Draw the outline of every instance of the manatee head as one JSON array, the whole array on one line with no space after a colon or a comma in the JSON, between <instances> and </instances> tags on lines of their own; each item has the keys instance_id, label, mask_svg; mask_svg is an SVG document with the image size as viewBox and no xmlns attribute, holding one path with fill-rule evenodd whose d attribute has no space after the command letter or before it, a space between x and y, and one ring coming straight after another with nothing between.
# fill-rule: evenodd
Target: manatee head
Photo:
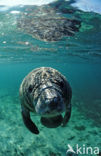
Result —
<instances>
[{"instance_id":1,"label":"manatee head","mask_svg":"<svg viewBox=\"0 0 101 156\"><path fill-rule=\"evenodd\" d=\"M63 99L61 93L55 89L51 87L44 89L43 90L38 98L35 108L35 109L37 113L38 114L42 116L52 117L60 114L65 110L65 104Z\"/></svg>"},{"instance_id":2,"label":"manatee head","mask_svg":"<svg viewBox=\"0 0 101 156\"><path fill-rule=\"evenodd\" d=\"M65 103L63 98L62 95L61 91L55 87L51 86L52 87L47 87L42 89L42 90L35 106L35 110L37 114L41 115L41 123L45 126L49 128L54 128L60 126L60 123L61 125L63 119L61 113L65 111Z\"/></svg>"}]
</instances>

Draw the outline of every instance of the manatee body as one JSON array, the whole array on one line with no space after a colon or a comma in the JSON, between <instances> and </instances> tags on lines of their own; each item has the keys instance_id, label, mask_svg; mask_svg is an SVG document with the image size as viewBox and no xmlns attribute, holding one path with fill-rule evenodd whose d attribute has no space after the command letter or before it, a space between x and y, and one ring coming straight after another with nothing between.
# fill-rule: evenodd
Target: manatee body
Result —
<instances>
[{"instance_id":1,"label":"manatee body","mask_svg":"<svg viewBox=\"0 0 101 156\"><path fill-rule=\"evenodd\" d=\"M41 67L34 70L27 75L22 82L20 87L20 91L21 109L22 117L25 125L31 132L35 134L39 134L39 131L37 127L30 117L30 112L32 112L35 114L40 116L41 118L40 120L43 125L49 128L55 128L61 125L64 126L65 126L69 119L71 114L71 103L72 91L70 86L66 79L61 73L54 69L49 67ZM65 113L64 117L61 115L64 111Z\"/></svg>"}]
</instances>

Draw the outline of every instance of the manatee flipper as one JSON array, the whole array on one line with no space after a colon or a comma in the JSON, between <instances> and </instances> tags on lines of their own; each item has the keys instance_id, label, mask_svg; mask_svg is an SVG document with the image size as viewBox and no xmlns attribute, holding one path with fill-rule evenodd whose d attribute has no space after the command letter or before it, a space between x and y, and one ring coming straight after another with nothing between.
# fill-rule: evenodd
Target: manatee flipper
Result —
<instances>
[{"instance_id":1,"label":"manatee flipper","mask_svg":"<svg viewBox=\"0 0 101 156\"><path fill-rule=\"evenodd\" d=\"M71 116L71 103L67 106L66 110L63 120L62 125L63 127L66 126L66 125L69 120Z\"/></svg>"},{"instance_id":2,"label":"manatee flipper","mask_svg":"<svg viewBox=\"0 0 101 156\"><path fill-rule=\"evenodd\" d=\"M29 111L24 107L22 105L21 109L22 107L22 112L21 110L23 121L25 125L31 132L35 134L39 134L39 131L37 127L34 123L35 122L31 122L33 121L31 120Z\"/></svg>"}]
</instances>

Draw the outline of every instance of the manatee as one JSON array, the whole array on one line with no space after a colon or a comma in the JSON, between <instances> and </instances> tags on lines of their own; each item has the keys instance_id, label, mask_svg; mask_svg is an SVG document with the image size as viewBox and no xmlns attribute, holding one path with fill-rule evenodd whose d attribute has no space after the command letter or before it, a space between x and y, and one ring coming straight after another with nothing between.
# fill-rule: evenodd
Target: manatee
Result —
<instances>
[{"instance_id":1,"label":"manatee","mask_svg":"<svg viewBox=\"0 0 101 156\"><path fill-rule=\"evenodd\" d=\"M55 69L48 67L41 67L33 70L25 77L20 86L19 92L21 104L21 112L23 120L25 125L31 132L35 134L39 134L39 132L38 128L35 123L31 120L30 113L31 112L32 112L40 117L40 120L41 124L48 128L55 128L61 125L61 126L65 126L69 120L71 115L71 106L72 90L70 86L70 85L66 79L60 72ZM64 118L62 114L63 112L65 113L64 116Z\"/></svg>"}]
</instances>

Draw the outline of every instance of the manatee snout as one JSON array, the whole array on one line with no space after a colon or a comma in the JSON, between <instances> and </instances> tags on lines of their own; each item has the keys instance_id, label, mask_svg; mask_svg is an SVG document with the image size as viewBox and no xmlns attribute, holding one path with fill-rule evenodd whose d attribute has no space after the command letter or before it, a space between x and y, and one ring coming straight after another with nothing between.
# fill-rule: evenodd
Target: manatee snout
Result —
<instances>
[{"instance_id":1,"label":"manatee snout","mask_svg":"<svg viewBox=\"0 0 101 156\"><path fill-rule=\"evenodd\" d=\"M57 96L58 97L51 98L53 99L48 99L49 107L49 109L52 111L57 110L57 112L61 112L62 111L62 107L61 102L63 103L62 99L61 98Z\"/></svg>"},{"instance_id":2,"label":"manatee snout","mask_svg":"<svg viewBox=\"0 0 101 156\"><path fill-rule=\"evenodd\" d=\"M54 116L58 115L64 111L65 109L65 104L61 94L56 90L52 88L48 88L44 90L39 97L37 103L35 107L36 112L41 115L44 116Z\"/></svg>"}]
</instances>

